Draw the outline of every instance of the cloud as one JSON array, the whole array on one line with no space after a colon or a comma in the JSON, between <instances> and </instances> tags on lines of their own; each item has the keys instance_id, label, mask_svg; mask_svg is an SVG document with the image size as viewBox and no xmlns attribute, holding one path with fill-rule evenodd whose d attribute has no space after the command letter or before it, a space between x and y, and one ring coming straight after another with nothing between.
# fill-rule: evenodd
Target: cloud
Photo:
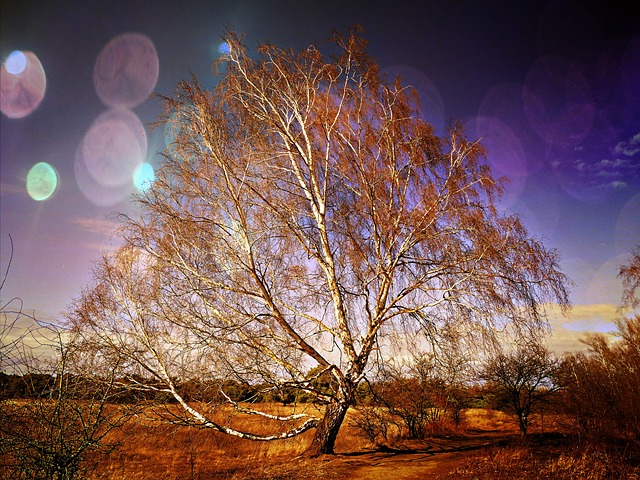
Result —
<instances>
[{"instance_id":1,"label":"cloud","mask_svg":"<svg viewBox=\"0 0 640 480\"><path fill-rule=\"evenodd\" d=\"M573 173L585 187L611 191L624 189L628 187L630 183L635 183L637 176L640 172L640 132L614 145L606 147L607 154L598 160L592 156L591 160L582 158L585 152L580 153L581 157L572 160ZM592 145L591 152L596 156L603 146Z\"/></svg>"},{"instance_id":2,"label":"cloud","mask_svg":"<svg viewBox=\"0 0 640 480\"><path fill-rule=\"evenodd\" d=\"M574 173L584 182L592 188L609 189L619 190L627 187L628 183L619 179L634 176L637 169L637 161L630 157L621 157L614 158L605 158L595 161L587 161L581 158L573 160L572 165L574 169ZM620 156L622 152L633 153L626 146L629 142L620 142L615 148ZM558 163L553 163L553 167L557 167ZM640 144L637 150L640 151Z\"/></svg>"},{"instance_id":3,"label":"cloud","mask_svg":"<svg viewBox=\"0 0 640 480\"><path fill-rule=\"evenodd\" d=\"M24 187L6 183L0 181L0 191L1 195L22 195L26 193L26 191Z\"/></svg>"},{"instance_id":4,"label":"cloud","mask_svg":"<svg viewBox=\"0 0 640 480\"><path fill-rule=\"evenodd\" d=\"M595 164L595 168L618 168L627 166L629 164L629 160L623 159L614 159L616 160L603 159Z\"/></svg>"},{"instance_id":5,"label":"cloud","mask_svg":"<svg viewBox=\"0 0 640 480\"><path fill-rule=\"evenodd\" d=\"M611 187L615 190L622 190L627 188L628 187L628 183L623 181L614 181L609 184L610 188Z\"/></svg>"},{"instance_id":6,"label":"cloud","mask_svg":"<svg viewBox=\"0 0 640 480\"><path fill-rule=\"evenodd\" d=\"M552 330L549 346L558 355L580 351L584 351L588 348L580 341L586 333L598 333L611 334L615 329L614 320L619 317L618 306L611 304L585 304L574 306L567 317L561 316L556 308L552 308L549 320Z\"/></svg>"},{"instance_id":7,"label":"cloud","mask_svg":"<svg viewBox=\"0 0 640 480\"><path fill-rule=\"evenodd\" d=\"M630 158L617 158L615 159L603 159L581 171L587 171L591 176L591 178L600 178L606 182L600 185L605 188L610 188L616 190L626 189L629 183L618 179L625 177L633 176L636 162Z\"/></svg>"},{"instance_id":8,"label":"cloud","mask_svg":"<svg viewBox=\"0 0 640 480\"><path fill-rule=\"evenodd\" d=\"M119 222L105 218L83 217L79 217L72 221L80 230L80 234L82 238L78 240L79 244L87 251L104 253L116 250L123 243L116 234L117 230L120 226Z\"/></svg>"},{"instance_id":9,"label":"cloud","mask_svg":"<svg viewBox=\"0 0 640 480\"><path fill-rule=\"evenodd\" d=\"M614 171L600 170L602 171L597 172L596 175L598 177L608 178L621 176L621 173Z\"/></svg>"},{"instance_id":10,"label":"cloud","mask_svg":"<svg viewBox=\"0 0 640 480\"><path fill-rule=\"evenodd\" d=\"M615 152L626 156L631 157L635 156L640 150L640 132L631 137L628 141L622 141L618 143L615 147Z\"/></svg>"},{"instance_id":11,"label":"cloud","mask_svg":"<svg viewBox=\"0 0 640 480\"><path fill-rule=\"evenodd\" d=\"M84 230L88 232L109 236L116 230L119 225L120 224L114 221L101 218L81 217L74 220L74 223Z\"/></svg>"}]
</instances>

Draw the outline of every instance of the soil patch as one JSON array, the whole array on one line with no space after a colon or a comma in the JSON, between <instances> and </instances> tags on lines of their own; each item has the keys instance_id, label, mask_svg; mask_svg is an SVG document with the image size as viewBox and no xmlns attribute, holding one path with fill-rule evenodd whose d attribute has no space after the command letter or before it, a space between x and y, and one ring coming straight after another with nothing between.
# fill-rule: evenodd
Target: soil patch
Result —
<instances>
[{"instance_id":1,"label":"soil patch","mask_svg":"<svg viewBox=\"0 0 640 480\"><path fill-rule=\"evenodd\" d=\"M334 474L336 478L363 480L373 479L380 480L415 480L424 479L427 473L430 479L445 475L452 471L467 457L479 449L508 443L517 440L517 435L500 432L492 433L484 432L480 434L471 436L459 436L448 438L437 438L419 442L406 442L391 448L382 446L379 450L339 453L322 459L324 469Z\"/></svg>"}]
</instances>

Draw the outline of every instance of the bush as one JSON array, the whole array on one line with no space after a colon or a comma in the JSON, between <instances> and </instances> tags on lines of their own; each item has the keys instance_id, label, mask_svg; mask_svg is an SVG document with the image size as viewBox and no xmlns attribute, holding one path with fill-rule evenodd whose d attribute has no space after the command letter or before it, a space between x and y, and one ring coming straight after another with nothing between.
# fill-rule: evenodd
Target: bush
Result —
<instances>
[{"instance_id":1,"label":"bush","mask_svg":"<svg viewBox=\"0 0 640 480\"><path fill-rule=\"evenodd\" d=\"M457 430L462 421L461 411L467 406L468 394L465 386L445 380L433 357L427 356L416 359L410 366L403 369L394 369L388 368L380 375L380 381L368 384L366 391L362 390L356 416L351 424L361 430L370 442L377 443L380 438L388 442L390 431L394 428L399 436L411 439L420 439L433 436L447 435Z\"/></svg>"},{"instance_id":2,"label":"bush","mask_svg":"<svg viewBox=\"0 0 640 480\"><path fill-rule=\"evenodd\" d=\"M559 381L564 387L564 410L572 417L579 434L586 440L623 439L632 443L636 448L640 448L640 316L617 321L619 341L611 343L602 335L590 335L584 341L589 347L587 354L579 353L565 358L559 376Z\"/></svg>"}]
</instances>

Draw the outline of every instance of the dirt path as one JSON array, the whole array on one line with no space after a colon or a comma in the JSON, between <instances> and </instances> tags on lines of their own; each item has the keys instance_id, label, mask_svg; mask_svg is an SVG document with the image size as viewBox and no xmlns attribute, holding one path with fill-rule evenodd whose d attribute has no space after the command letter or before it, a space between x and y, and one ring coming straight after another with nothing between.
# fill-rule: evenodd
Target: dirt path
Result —
<instances>
[{"instance_id":1,"label":"dirt path","mask_svg":"<svg viewBox=\"0 0 640 480\"><path fill-rule=\"evenodd\" d=\"M462 460L481 448L495 445L502 441L513 437L502 433L496 433L449 439L434 439L421 446L409 445L397 448L374 451L351 453L339 453L333 457L325 460L324 467L338 478L358 480L421 480L445 474L455 469Z\"/></svg>"}]
</instances>

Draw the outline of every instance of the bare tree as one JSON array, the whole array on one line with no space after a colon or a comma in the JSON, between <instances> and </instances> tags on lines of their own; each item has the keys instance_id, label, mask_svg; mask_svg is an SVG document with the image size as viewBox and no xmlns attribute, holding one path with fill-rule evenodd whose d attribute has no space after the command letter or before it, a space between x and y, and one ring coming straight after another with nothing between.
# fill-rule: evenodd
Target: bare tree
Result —
<instances>
[{"instance_id":1,"label":"bare tree","mask_svg":"<svg viewBox=\"0 0 640 480\"><path fill-rule=\"evenodd\" d=\"M144 374L154 382L139 386L164 390L184 407L183 422L259 440L282 438L316 427L310 454L333 453L335 439L374 350L384 357L385 338L404 333L403 325L435 331L445 328L492 338L494 328L528 328L545 323L543 304L554 301L567 308L566 278L558 269L558 255L530 236L517 217L501 215L493 204L503 189L483 161L485 152L479 141L467 141L460 126L453 126L445 138L436 137L433 127L423 120L414 89L380 77L378 66L366 53L366 44L356 28L347 35L336 34L326 57L315 46L296 52L262 44L255 60L233 32L226 37L231 52L219 62L220 84L208 92L195 81L181 83L173 98L165 98L167 114L163 127L173 138L153 185L137 199L139 215L123 219L123 248L98 263L94 282L70 308L69 322L108 359L112 354L127 360L123 372ZM183 401L174 379L225 375L265 385L311 390L310 367L332 377L330 392L314 392L327 404L320 419L307 412L296 418L283 418L285 429L267 437L240 432L215 422L207 412Z\"/></svg>"},{"instance_id":2,"label":"bare tree","mask_svg":"<svg viewBox=\"0 0 640 480\"><path fill-rule=\"evenodd\" d=\"M559 363L552 355L548 349L538 343L534 342L518 346L515 350L508 352L499 351L488 359L482 373L481 377L497 388L497 393L502 396L504 401L516 417L521 434L526 437L532 410L559 388L554 382Z\"/></svg>"}]
</instances>

